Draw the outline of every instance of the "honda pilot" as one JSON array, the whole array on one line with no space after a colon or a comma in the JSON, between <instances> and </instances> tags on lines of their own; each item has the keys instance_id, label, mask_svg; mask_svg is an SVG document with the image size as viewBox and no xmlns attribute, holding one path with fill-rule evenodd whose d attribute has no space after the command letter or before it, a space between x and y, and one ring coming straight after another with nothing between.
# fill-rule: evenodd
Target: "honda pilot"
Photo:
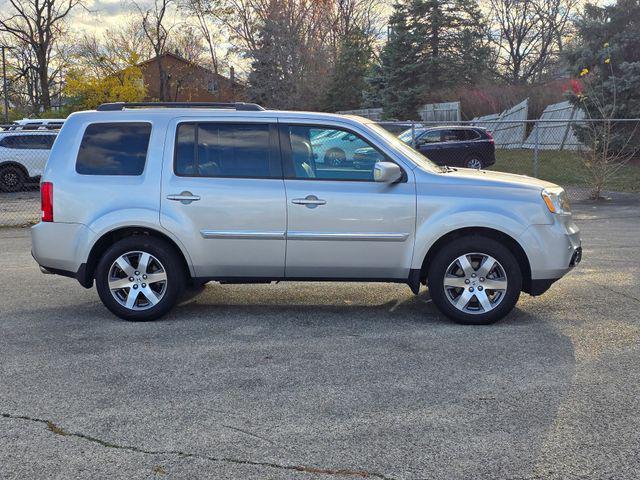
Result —
<instances>
[{"instance_id":1,"label":"honda pilot","mask_svg":"<svg viewBox=\"0 0 640 480\"><path fill-rule=\"evenodd\" d=\"M74 277L85 289L96 285L98 296L109 310L125 320L154 320L169 312L186 290L211 281L227 283L263 283L275 281L340 281L405 283L417 295L424 284L438 309L455 322L485 325L500 319L514 308L521 292L539 296L581 260L580 232L573 221L565 190L553 184L528 177L480 170L437 166L388 131L363 118L330 114L266 110L255 104L114 104L104 104L96 110L74 113L67 119L54 145L41 180L42 218L32 229L33 256L44 272ZM334 149L370 148L377 159L367 167L321 162L315 150L324 138L330 138ZM340 136L350 145L335 145Z\"/></svg>"}]
</instances>

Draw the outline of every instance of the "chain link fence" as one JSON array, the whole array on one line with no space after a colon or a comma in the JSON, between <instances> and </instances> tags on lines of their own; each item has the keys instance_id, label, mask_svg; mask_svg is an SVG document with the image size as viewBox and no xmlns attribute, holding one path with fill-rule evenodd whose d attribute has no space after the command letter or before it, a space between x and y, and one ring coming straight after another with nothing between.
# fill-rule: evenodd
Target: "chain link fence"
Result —
<instances>
[{"instance_id":1,"label":"chain link fence","mask_svg":"<svg viewBox=\"0 0 640 480\"><path fill-rule=\"evenodd\" d=\"M587 199L597 189L605 195L609 192L640 192L640 119L624 120L556 120L494 121L484 119L480 122L377 122L381 126L421 152L436 163L456 167L478 168L537 177L563 186L573 200ZM38 222L40 214L39 180L57 132L45 129L29 130L0 128L0 226L25 226ZM331 175L364 175L368 166L366 144L361 140L319 128L316 137L310 139L315 168L331 170Z\"/></svg>"},{"instance_id":2,"label":"chain link fence","mask_svg":"<svg viewBox=\"0 0 640 480\"><path fill-rule=\"evenodd\" d=\"M22 123L0 126L0 226L21 226L33 224L38 221L40 212L39 197L39 181L56 137L59 126L42 125L45 121L39 121L31 122L25 121Z\"/></svg>"},{"instance_id":3,"label":"chain link fence","mask_svg":"<svg viewBox=\"0 0 640 480\"><path fill-rule=\"evenodd\" d=\"M395 134L436 163L455 167L480 168L535 177L560 185L566 189L573 200L584 200L598 193L606 196L607 192L621 192L640 193L640 119L574 119L570 120L540 119L536 120L502 121L496 120L444 122L378 122L380 126ZM493 148L487 151L486 142L493 143ZM481 132L489 133L486 138Z\"/></svg>"}]
</instances>

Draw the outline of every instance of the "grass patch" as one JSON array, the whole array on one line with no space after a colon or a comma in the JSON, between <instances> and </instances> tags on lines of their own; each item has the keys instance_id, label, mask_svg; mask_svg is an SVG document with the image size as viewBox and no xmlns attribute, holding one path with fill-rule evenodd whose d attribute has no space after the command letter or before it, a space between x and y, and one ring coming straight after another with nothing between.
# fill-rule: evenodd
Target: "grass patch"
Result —
<instances>
[{"instance_id":1,"label":"grass patch","mask_svg":"<svg viewBox=\"0 0 640 480\"><path fill-rule=\"evenodd\" d=\"M564 186L572 186L589 187L588 174L578 153L567 151L561 151L539 150L539 178ZM534 154L533 150L523 149L516 150L498 149L496 153L496 163L489 169L504 172L533 176L533 162ZM609 179L605 189L610 191L631 192L640 192L640 165L628 164L619 169L614 178Z\"/></svg>"}]
</instances>

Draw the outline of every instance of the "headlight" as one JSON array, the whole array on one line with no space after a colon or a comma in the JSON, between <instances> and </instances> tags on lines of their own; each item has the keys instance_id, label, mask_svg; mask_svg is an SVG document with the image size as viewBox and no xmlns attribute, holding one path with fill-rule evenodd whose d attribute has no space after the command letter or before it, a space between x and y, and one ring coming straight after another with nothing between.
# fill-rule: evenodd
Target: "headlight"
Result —
<instances>
[{"instance_id":1,"label":"headlight","mask_svg":"<svg viewBox=\"0 0 640 480\"><path fill-rule=\"evenodd\" d=\"M560 215L569 215L571 212L569 201L566 192L560 186L555 188L546 188L541 191L542 198L550 212Z\"/></svg>"}]
</instances>

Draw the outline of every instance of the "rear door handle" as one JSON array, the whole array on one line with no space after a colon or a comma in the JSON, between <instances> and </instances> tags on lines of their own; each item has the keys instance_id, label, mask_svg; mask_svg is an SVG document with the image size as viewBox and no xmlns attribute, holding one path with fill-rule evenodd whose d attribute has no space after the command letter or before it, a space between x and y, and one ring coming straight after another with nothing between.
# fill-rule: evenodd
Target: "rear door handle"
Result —
<instances>
[{"instance_id":1,"label":"rear door handle","mask_svg":"<svg viewBox=\"0 0 640 480\"><path fill-rule=\"evenodd\" d=\"M320 199L314 195L308 195L307 197L294 199L292 201L293 204L301 205L305 205L309 208L315 208L320 205L324 205L327 203L326 200Z\"/></svg>"},{"instance_id":2,"label":"rear door handle","mask_svg":"<svg viewBox=\"0 0 640 480\"><path fill-rule=\"evenodd\" d=\"M166 197L169 200L175 201L179 201L184 204L189 204L194 201L198 201L202 198L198 195L194 195L188 191L184 191L179 194L171 194Z\"/></svg>"}]
</instances>

